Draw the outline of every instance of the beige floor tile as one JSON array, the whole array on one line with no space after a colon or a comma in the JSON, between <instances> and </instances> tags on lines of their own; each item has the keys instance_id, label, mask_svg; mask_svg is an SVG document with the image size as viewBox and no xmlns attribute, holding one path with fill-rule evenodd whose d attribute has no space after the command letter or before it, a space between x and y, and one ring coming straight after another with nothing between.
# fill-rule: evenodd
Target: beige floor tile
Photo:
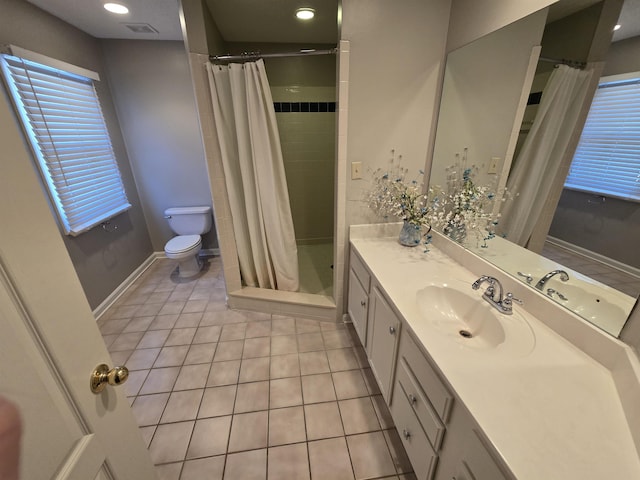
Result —
<instances>
[{"instance_id":1,"label":"beige floor tile","mask_svg":"<svg viewBox=\"0 0 640 480\"><path fill-rule=\"evenodd\" d=\"M270 408L277 408L300 405L302 404L302 395L300 377L291 377L289 378L276 379L270 381Z\"/></svg>"},{"instance_id":2,"label":"beige floor tile","mask_svg":"<svg viewBox=\"0 0 640 480\"><path fill-rule=\"evenodd\" d=\"M353 480L354 477L346 442L344 437L335 438L316 441L308 442L309 458L311 477L314 480Z\"/></svg>"},{"instance_id":3,"label":"beige floor tile","mask_svg":"<svg viewBox=\"0 0 640 480\"><path fill-rule=\"evenodd\" d=\"M297 335L298 349L299 352L308 352L324 350L324 344L322 334L319 332L315 333L309 333L301 334Z\"/></svg>"},{"instance_id":4,"label":"beige floor tile","mask_svg":"<svg viewBox=\"0 0 640 480\"><path fill-rule=\"evenodd\" d=\"M322 373L326 373L330 371L326 352L322 351L317 352L300 353L299 358L301 373L302 375L306 375Z\"/></svg>"},{"instance_id":5,"label":"beige floor tile","mask_svg":"<svg viewBox=\"0 0 640 480\"><path fill-rule=\"evenodd\" d=\"M360 370L348 370L350 371L335 372L331 374L333 378L336 394L338 399L346 399L370 395Z\"/></svg>"},{"instance_id":6,"label":"beige floor tile","mask_svg":"<svg viewBox=\"0 0 640 480\"><path fill-rule=\"evenodd\" d=\"M396 429L392 428L383 432L389 450L394 464L398 473L408 473L413 471L412 467L403 445L400 437Z\"/></svg>"},{"instance_id":7,"label":"beige floor tile","mask_svg":"<svg viewBox=\"0 0 640 480\"><path fill-rule=\"evenodd\" d=\"M219 340L221 328L220 326L207 326L203 327L199 327L194 337L193 342L195 344L209 343L216 342ZM233 343L231 342L225 342L228 343Z\"/></svg>"},{"instance_id":8,"label":"beige floor tile","mask_svg":"<svg viewBox=\"0 0 640 480\"><path fill-rule=\"evenodd\" d=\"M160 423L170 423L191 420L195 420L196 418L204 390L201 389L197 390L189 390L172 392L167 403Z\"/></svg>"},{"instance_id":9,"label":"beige floor tile","mask_svg":"<svg viewBox=\"0 0 640 480\"><path fill-rule=\"evenodd\" d=\"M194 426L194 421L184 422L160 425L157 428L154 436L149 448L151 459L156 464L175 462L184 460Z\"/></svg>"},{"instance_id":10,"label":"beige floor tile","mask_svg":"<svg viewBox=\"0 0 640 480\"><path fill-rule=\"evenodd\" d=\"M306 442L306 432L303 407L302 406L277 409L271 409L269 412L269 446L274 446L302 442Z\"/></svg>"},{"instance_id":11,"label":"beige floor tile","mask_svg":"<svg viewBox=\"0 0 640 480\"><path fill-rule=\"evenodd\" d=\"M237 392L234 413L242 413L263 410L267 410L269 407L269 381L262 381L260 382L244 383L237 385Z\"/></svg>"},{"instance_id":12,"label":"beige floor tile","mask_svg":"<svg viewBox=\"0 0 640 480\"><path fill-rule=\"evenodd\" d=\"M126 305L124 306L116 306L114 310L110 312L110 319L114 320L115 319L127 319L132 318L139 309L139 305Z\"/></svg>"},{"instance_id":13,"label":"beige floor tile","mask_svg":"<svg viewBox=\"0 0 640 480\"><path fill-rule=\"evenodd\" d=\"M120 334L110 334L104 335L103 333L102 337L106 347L107 347L108 350L110 346L115 340L119 335Z\"/></svg>"},{"instance_id":14,"label":"beige floor tile","mask_svg":"<svg viewBox=\"0 0 640 480\"><path fill-rule=\"evenodd\" d=\"M124 327L123 333L138 332L146 332L155 317L152 314L151 316L135 317L129 321L125 328Z\"/></svg>"},{"instance_id":15,"label":"beige floor tile","mask_svg":"<svg viewBox=\"0 0 640 480\"><path fill-rule=\"evenodd\" d=\"M185 365L203 363L211 363L213 359L217 343L207 343L201 344L191 345L188 353L185 359Z\"/></svg>"},{"instance_id":16,"label":"beige floor tile","mask_svg":"<svg viewBox=\"0 0 640 480\"><path fill-rule=\"evenodd\" d=\"M271 335L288 335L296 333L295 324L295 319L291 317L272 315L272 330Z\"/></svg>"},{"instance_id":17,"label":"beige floor tile","mask_svg":"<svg viewBox=\"0 0 640 480\"><path fill-rule=\"evenodd\" d=\"M329 373L321 374L305 376L301 377L302 384L303 398L304 404L327 402L336 400L332 377Z\"/></svg>"},{"instance_id":18,"label":"beige floor tile","mask_svg":"<svg viewBox=\"0 0 640 480\"><path fill-rule=\"evenodd\" d=\"M144 303L151 304L164 304L168 299L171 293L172 292L156 292L151 294L150 294L146 302ZM163 305L160 305L160 309L161 307Z\"/></svg>"},{"instance_id":19,"label":"beige floor tile","mask_svg":"<svg viewBox=\"0 0 640 480\"><path fill-rule=\"evenodd\" d=\"M116 351L110 352L111 359L113 365L124 365L128 362L128 358L132 355L133 350L126 350L122 351Z\"/></svg>"},{"instance_id":20,"label":"beige floor tile","mask_svg":"<svg viewBox=\"0 0 640 480\"><path fill-rule=\"evenodd\" d=\"M327 355L331 371L335 372L337 371L352 370L360 368L359 363L353 348L341 348L339 349L335 349L327 350Z\"/></svg>"},{"instance_id":21,"label":"beige floor tile","mask_svg":"<svg viewBox=\"0 0 640 480\"><path fill-rule=\"evenodd\" d=\"M103 335L112 334L117 334L117 335L121 334L126 327L130 321L130 319L110 319L103 323L100 327L100 331Z\"/></svg>"},{"instance_id":22,"label":"beige floor tile","mask_svg":"<svg viewBox=\"0 0 640 480\"><path fill-rule=\"evenodd\" d=\"M163 347L161 351L156 360L154 364L154 368L168 367L173 366L180 366L182 365L187 354L189 349L189 345L182 345L178 346Z\"/></svg>"},{"instance_id":23,"label":"beige floor tile","mask_svg":"<svg viewBox=\"0 0 640 480\"><path fill-rule=\"evenodd\" d=\"M184 462L184 464L180 478L180 480L222 480L225 461L225 456L222 455L197 459Z\"/></svg>"},{"instance_id":24,"label":"beige floor tile","mask_svg":"<svg viewBox=\"0 0 640 480\"><path fill-rule=\"evenodd\" d=\"M206 385L207 379L209 374L210 364L199 364L195 365L184 365L181 369L173 389L175 391L204 388Z\"/></svg>"},{"instance_id":25,"label":"beige floor tile","mask_svg":"<svg viewBox=\"0 0 640 480\"><path fill-rule=\"evenodd\" d=\"M214 358L214 362L233 360L238 360L242 358L242 354L244 342L241 340L237 341L219 342L216 351ZM205 327L208 328L216 328L214 327Z\"/></svg>"},{"instance_id":26,"label":"beige floor tile","mask_svg":"<svg viewBox=\"0 0 640 480\"><path fill-rule=\"evenodd\" d=\"M279 355L296 353L298 352L297 341L297 335L278 335L271 337L271 355Z\"/></svg>"},{"instance_id":27,"label":"beige floor tile","mask_svg":"<svg viewBox=\"0 0 640 480\"><path fill-rule=\"evenodd\" d=\"M354 344L351 334L348 330L335 330L333 331L327 331L321 332L324 338L324 342L327 349L343 348L350 347Z\"/></svg>"},{"instance_id":28,"label":"beige floor tile","mask_svg":"<svg viewBox=\"0 0 640 480\"><path fill-rule=\"evenodd\" d=\"M144 444L148 449L151 442L156 429L156 425L152 425L150 426L140 427L139 430L143 438Z\"/></svg>"},{"instance_id":29,"label":"beige floor tile","mask_svg":"<svg viewBox=\"0 0 640 480\"><path fill-rule=\"evenodd\" d=\"M195 328L199 326L203 313L201 312L182 312L179 316L173 328Z\"/></svg>"},{"instance_id":30,"label":"beige floor tile","mask_svg":"<svg viewBox=\"0 0 640 480\"><path fill-rule=\"evenodd\" d=\"M206 457L225 454L227 450L228 441L231 422L231 416L217 417L196 420L191 441L186 455L186 459L190 459Z\"/></svg>"},{"instance_id":31,"label":"beige floor tile","mask_svg":"<svg viewBox=\"0 0 640 480\"><path fill-rule=\"evenodd\" d=\"M191 299L191 293L188 293L187 300L183 309L181 313L203 313L208 303L208 299Z\"/></svg>"},{"instance_id":32,"label":"beige floor tile","mask_svg":"<svg viewBox=\"0 0 640 480\"><path fill-rule=\"evenodd\" d=\"M140 390L140 394L144 395L145 394L169 392L172 390L180 370L180 367L171 367L167 368L151 369L145 381Z\"/></svg>"},{"instance_id":33,"label":"beige floor tile","mask_svg":"<svg viewBox=\"0 0 640 480\"><path fill-rule=\"evenodd\" d=\"M166 330L174 328L175 325L178 319L178 315L175 314L171 315L160 315L155 317L148 330Z\"/></svg>"},{"instance_id":34,"label":"beige floor tile","mask_svg":"<svg viewBox=\"0 0 640 480\"><path fill-rule=\"evenodd\" d=\"M207 384L207 386L219 386L233 384L237 384L241 362L240 360L229 361L215 362L211 364L211 368Z\"/></svg>"},{"instance_id":35,"label":"beige floor tile","mask_svg":"<svg viewBox=\"0 0 640 480\"><path fill-rule=\"evenodd\" d=\"M160 465L156 466L155 469L158 480L179 480L180 473L182 466L182 462L177 462L179 463L175 463Z\"/></svg>"},{"instance_id":36,"label":"beige floor tile","mask_svg":"<svg viewBox=\"0 0 640 480\"><path fill-rule=\"evenodd\" d=\"M233 413L235 399L236 397L236 385L229 385L220 387L206 388L204 393L198 414L198 418L213 417L218 416L229 415Z\"/></svg>"},{"instance_id":37,"label":"beige floor tile","mask_svg":"<svg viewBox=\"0 0 640 480\"><path fill-rule=\"evenodd\" d=\"M326 403L312 404L304 406L307 435L308 440L315 440L340 436L344 436L344 432L337 402L328 402Z\"/></svg>"},{"instance_id":38,"label":"beige floor tile","mask_svg":"<svg viewBox=\"0 0 640 480\"><path fill-rule=\"evenodd\" d=\"M378 432L368 433L358 435L348 436L347 441L351 459L355 474L357 479L374 478L397 474L396 473L395 467L387 446L383 433L379 430Z\"/></svg>"},{"instance_id":39,"label":"beige floor tile","mask_svg":"<svg viewBox=\"0 0 640 480\"><path fill-rule=\"evenodd\" d=\"M145 334L141 332L133 332L129 333L121 333L111 345L110 348L110 352L129 350L134 350L138 345ZM141 345L140 348L145 348L145 346Z\"/></svg>"},{"instance_id":40,"label":"beige floor tile","mask_svg":"<svg viewBox=\"0 0 640 480\"><path fill-rule=\"evenodd\" d=\"M258 358L254 358L242 360L239 378L239 383L242 383L258 381L269 380L270 376L270 357L262 357Z\"/></svg>"},{"instance_id":41,"label":"beige floor tile","mask_svg":"<svg viewBox=\"0 0 640 480\"><path fill-rule=\"evenodd\" d=\"M132 410L138 426L146 426L158 424L169 398L169 393L164 393L160 394L156 394L137 396L132 406Z\"/></svg>"},{"instance_id":42,"label":"beige floor tile","mask_svg":"<svg viewBox=\"0 0 640 480\"><path fill-rule=\"evenodd\" d=\"M138 371L130 371L129 376L125 384L123 385L126 396L133 396L137 395L139 391L147 377L150 370L140 370Z\"/></svg>"},{"instance_id":43,"label":"beige floor tile","mask_svg":"<svg viewBox=\"0 0 640 480\"><path fill-rule=\"evenodd\" d=\"M270 336L271 334L271 320L261 320L257 321L251 321L247 323L245 338L250 338Z\"/></svg>"},{"instance_id":44,"label":"beige floor tile","mask_svg":"<svg viewBox=\"0 0 640 480\"><path fill-rule=\"evenodd\" d=\"M170 333L170 330L151 330L146 332L139 342L138 348L154 348L163 346Z\"/></svg>"},{"instance_id":45,"label":"beige floor tile","mask_svg":"<svg viewBox=\"0 0 640 480\"><path fill-rule=\"evenodd\" d=\"M235 324L227 324L223 326L220 335L220 341L243 340L245 339L245 336L247 324L245 323L239 323Z\"/></svg>"},{"instance_id":46,"label":"beige floor tile","mask_svg":"<svg viewBox=\"0 0 640 480\"><path fill-rule=\"evenodd\" d=\"M158 315L175 314L180 314L185 305L186 301L177 301L173 302L166 302L158 313Z\"/></svg>"},{"instance_id":47,"label":"beige floor tile","mask_svg":"<svg viewBox=\"0 0 640 480\"><path fill-rule=\"evenodd\" d=\"M174 328L171 332L164 345L165 346L172 346L189 345L191 344L197 328Z\"/></svg>"},{"instance_id":48,"label":"beige floor tile","mask_svg":"<svg viewBox=\"0 0 640 480\"><path fill-rule=\"evenodd\" d=\"M343 423L344 429L346 435L356 434L376 431L381 429L372 403L370 397L362 397L346 400L341 400L338 402Z\"/></svg>"},{"instance_id":49,"label":"beige floor tile","mask_svg":"<svg viewBox=\"0 0 640 480\"><path fill-rule=\"evenodd\" d=\"M267 477L267 449L256 450L231 454L227 456L227 460L224 477L225 480L265 480Z\"/></svg>"},{"instance_id":50,"label":"beige floor tile","mask_svg":"<svg viewBox=\"0 0 640 480\"><path fill-rule=\"evenodd\" d=\"M310 479L310 475L307 448L306 444L302 443L281 446L269 448L268 455L269 460L268 465L268 476L269 480L306 480Z\"/></svg>"},{"instance_id":51,"label":"beige floor tile","mask_svg":"<svg viewBox=\"0 0 640 480\"><path fill-rule=\"evenodd\" d=\"M140 317L157 316L160 311L164 303L148 303L139 307L136 313Z\"/></svg>"},{"instance_id":52,"label":"beige floor tile","mask_svg":"<svg viewBox=\"0 0 640 480\"><path fill-rule=\"evenodd\" d=\"M128 359L126 363L127 368L131 371L137 370L148 369L152 367L161 349L159 348L154 348L150 349L139 349L132 352Z\"/></svg>"},{"instance_id":53,"label":"beige floor tile","mask_svg":"<svg viewBox=\"0 0 640 480\"><path fill-rule=\"evenodd\" d=\"M268 411L262 411L256 412L237 414L233 416L228 452L234 452L264 448L267 446L268 423Z\"/></svg>"},{"instance_id":54,"label":"beige floor tile","mask_svg":"<svg viewBox=\"0 0 640 480\"><path fill-rule=\"evenodd\" d=\"M395 427L391 414L381 394L377 395L374 395L370 397L372 401L378 420L383 430Z\"/></svg>"},{"instance_id":55,"label":"beige floor tile","mask_svg":"<svg viewBox=\"0 0 640 480\"><path fill-rule=\"evenodd\" d=\"M259 337L257 338L250 338L244 340L244 348L242 358L252 358L270 356L270 337Z\"/></svg>"},{"instance_id":56,"label":"beige floor tile","mask_svg":"<svg viewBox=\"0 0 640 480\"><path fill-rule=\"evenodd\" d=\"M320 322L315 320L296 318L295 325L296 323L296 333L300 334L305 333L309 333L320 332Z\"/></svg>"},{"instance_id":57,"label":"beige floor tile","mask_svg":"<svg viewBox=\"0 0 640 480\"><path fill-rule=\"evenodd\" d=\"M296 376L300 376L300 369L298 357L298 354L294 353L293 354L272 356L271 358L270 373L270 377L273 379Z\"/></svg>"}]
</instances>

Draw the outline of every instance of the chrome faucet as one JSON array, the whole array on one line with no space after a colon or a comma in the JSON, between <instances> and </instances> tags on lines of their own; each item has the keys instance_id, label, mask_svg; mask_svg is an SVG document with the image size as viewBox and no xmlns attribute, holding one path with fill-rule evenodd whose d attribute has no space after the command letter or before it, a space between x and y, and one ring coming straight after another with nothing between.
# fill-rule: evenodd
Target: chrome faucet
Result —
<instances>
[{"instance_id":1,"label":"chrome faucet","mask_svg":"<svg viewBox=\"0 0 640 480\"><path fill-rule=\"evenodd\" d=\"M483 275L471 284L474 290L478 290L482 283L486 282L490 284L486 289L483 295L483 299L503 314L509 315L513 314L512 307L514 301L522 305L522 301L514 297L512 293L506 293L503 299L503 288L499 280L491 276ZM496 286L498 287L498 291L496 293Z\"/></svg>"},{"instance_id":2,"label":"chrome faucet","mask_svg":"<svg viewBox=\"0 0 640 480\"><path fill-rule=\"evenodd\" d=\"M545 275L539 280L535 286L535 288L542 291L547 281L551 278L557 274L559 274L562 281L565 282L569 280L569 276L566 271L562 270L553 270Z\"/></svg>"}]
</instances>

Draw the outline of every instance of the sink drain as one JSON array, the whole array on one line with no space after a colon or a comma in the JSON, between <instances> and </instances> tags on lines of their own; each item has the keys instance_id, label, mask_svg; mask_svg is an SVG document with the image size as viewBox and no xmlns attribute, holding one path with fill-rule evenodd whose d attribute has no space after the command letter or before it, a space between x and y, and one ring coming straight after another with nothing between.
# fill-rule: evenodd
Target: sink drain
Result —
<instances>
[{"instance_id":1,"label":"sink drain","mask_svg":"<svg viewBox=\"0 0 640 480\"><path fill-rule=\"evenodd\" d=\"M462 337L467 338L472 338L472 333L466 330L459 330L459 333Z\"/></svg>"}]
</instances>

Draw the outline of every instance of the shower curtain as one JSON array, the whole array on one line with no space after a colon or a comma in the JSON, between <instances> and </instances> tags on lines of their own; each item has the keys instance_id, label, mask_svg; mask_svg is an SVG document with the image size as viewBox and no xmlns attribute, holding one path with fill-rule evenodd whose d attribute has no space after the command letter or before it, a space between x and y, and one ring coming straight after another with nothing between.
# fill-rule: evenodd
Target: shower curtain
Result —
<instances>
[{"instance_id":1,"label":"shower curtain","mask_svg":"<svg viewBox=\"0 0 640 480\"><path fill-rule=\"evenodd\" d=\"M533 232L565 154L586 95L592 74L592 70L581 70L564 65L559 65L554 69L543 92L540 105L533 124L507 181L507 190L517 197L505 204L500 222L500 230L507 235L507 239L525 247Z\"/></svg>"},{"instance_id":2,"label":"shower curtain","mask_svg":"<svg viewBox=\"0 0 640 480\"><path fill-rule=\"evenodd\" d=\"M246 285L261 288L296 291L299 284L297 250L279 136L272 99L263 61L223 66L207 64L208 75L217 134L220 146L226 185L228 193L241 274Z\"/></svg>"}]
</instances>

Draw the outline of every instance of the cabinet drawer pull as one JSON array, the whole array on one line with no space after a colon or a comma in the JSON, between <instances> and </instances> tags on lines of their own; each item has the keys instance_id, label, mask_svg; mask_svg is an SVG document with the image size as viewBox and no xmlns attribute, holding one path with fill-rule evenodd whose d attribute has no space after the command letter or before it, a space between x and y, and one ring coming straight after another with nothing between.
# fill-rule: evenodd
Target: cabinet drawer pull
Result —
<instances>
[{"instance_id":1,"label":"cabinet drawer pull","mask_svg":"<svg viewBox=\"0 0 640 480\"><path fill-rule=\"evenodd\" d=\"M402 433L405 439L407 440L411 437L411 433L407 429L403 429Z\"/></svg>"},{"instance_id":2,"label":"cabinet drawer pull","mask_svg":"<svg viewBox=\"0 0 640 480\"><path fill-rule=\"evenodd\" d=\"M365 307L366 306L366 302L363 300L362 299L360 303L362 307Z\"/></svg>"},{"instance_id":3,"label":"cabinet drawer pull","mask_svg":"<svg viewBox=\"0 0 640 480\"><path fill-rule=\"evenodd\" d=\"M411 404L415 405L417 403L417 399L413 394L409 394L408 397Z\"/></svg>"},{"instance_id":4,"label":"cabinet drawer pull","mask_svg":"<svg viewBox=\"0 0 640 480\"><path fill-rule=\"evenodd\" d=\"M389 332L392 336L393 335L396 333L396 328L392 326L390 327L389 328Z\"/></svg>"}]
</instances>

